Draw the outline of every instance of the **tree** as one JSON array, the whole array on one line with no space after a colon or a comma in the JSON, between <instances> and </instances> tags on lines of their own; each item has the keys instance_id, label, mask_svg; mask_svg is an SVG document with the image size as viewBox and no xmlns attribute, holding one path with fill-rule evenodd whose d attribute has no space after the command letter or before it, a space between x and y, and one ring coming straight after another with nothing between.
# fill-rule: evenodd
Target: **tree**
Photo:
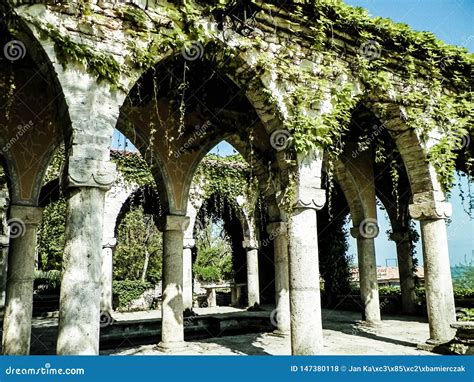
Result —
<instances>
[{"instance_id":1,"label":"tree","mask_svg":"<svg viewBox=\"0 0 474 382\"><path fill-rule=\"evenodd\" d=\"M63 255L65 239L64 235L65 231L66 202L64 198L63 198L46 206L43 211L43 219L38 231L38 268L45 271L54 270L61 270L62 259Z\"/></svg>"},{"instance_id":2,"label":"tree","mask_svg":"<svg viewBox=\"0 0 474 382\"><path fill-rule=\"evenodd\" d=\"M156 226L152 215L145 214L141 206L129 211L126 215L118 228L117 241L117 246L114 255L114 278L117 280L134 280L149 281L156 284L162 278L162 235Z\"/></svg>"},{"instance_id":3,"label":"tree","mask_svg":"<svg viewBox=\"0 0 474 382\"><path fill-rule=\"evenodd\" d=\"M193 268L194 272L199 280L207 282L217 282L232 279L233 275L232 264L232 248L229 239L224 231L222 221L215 223L211 221L207 221L202 230L197 233L196 237L197 257Z\"/></svg>"}]
</instances>

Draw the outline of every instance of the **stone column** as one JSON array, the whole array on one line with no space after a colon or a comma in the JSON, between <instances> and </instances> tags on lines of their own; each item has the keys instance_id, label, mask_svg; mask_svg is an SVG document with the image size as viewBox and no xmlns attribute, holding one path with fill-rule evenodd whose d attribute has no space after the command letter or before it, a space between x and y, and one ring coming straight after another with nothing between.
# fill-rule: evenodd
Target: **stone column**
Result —
<instances>
[{"instance_id":1,"label":"stone column","mask_svg":"<svg viewBox=\"0 0 474 382\"><path fill-rule=\"evenodd\" d=\"M9 239L8 235L0 235L0 311L2 314L4 313L6 297L7 274L8 264L8 259Z\"/></svg>"},{"instance_id":2,"label":"stone column","mask_svg":"<svg viewBox=\"0 0 474 382\"><path fill-rule=\"evenodd\" d=\"M207 307L211 308L217 306L217 300L216 289L214 288L206 288L206 293Z\"/></svg>"},{"instance_id":3,"label":"stone column","mask_svg":"<svg viewBox=\"0 0 474 382\"><path fill-rule=\"evenodd\" d=\"M236 284L234 284L231 289L231 306L238 306L240 305L241 297L241 286Z\"/></svg>"},{"instance_id":4,"label":"stone column","mask_svg":"<svg viewBox=\"0 0 474 382\"><path fill-rule=\"evenodd\" d=\"M375 219L365 219L356 227L351 227L351 235L357 239L358 261L359 274L360 292L363 311L362 315L362 319L368 322L374 323L381 320L378 285L377 280L377 270L374 239L378 234L378 227Z\"/></svg>"},{"instance_id":5,"label":"stone column","mask_svg":"<svg viewBox=\"0 0 474 382\"><path fill-rule=\"evenodd\" d=\"M195 245L195 240L191 238L184 239L183 252L183 310L192 310L193 306L193 285L192 262L192 249Z\"/></svg>"},{"instance_id":6,"label":"stone column","mask_svg":"<svg viewBox=\"0 0 474 382\"><path fill-rule=\"evenodd\" d=\"M420 220L421 233L425 274L425 287L430 333L428 343L437 344L451 340L456 332L449 326L456 321L453 289L451 275L445 219L451 216L452 210L451 204L444 202L425 201L425 195L414 195L413 199L415 204L409 206L410 215L415 219ZM423 200L417 204L417 199Z\"/></svg>"},{"instance_id":7,"label":"stone column","mask_svg":"<svg viewBox=\"0 0 474 382\"><path fill-rule=\"evenodd\" d=\"M323 346L322 319L321 314L320 281L318 249L317 224L316 211L324 206L325 198L325 190L312 188L307 190L300 190L299 193L308 194L299 197L297 203L289 220L289 279L290 310L291 328L291 343L293 355L312 355L321 353Z\"/></svg>"},{"instance_id":8,"label":"stone column","mask_svg":"<svg viewBox=\"0 0 474 382\"><path fill-rule=\"evenodd\" d=\"M8 259L8 269L6 297L6 304L3 327L3 355L25 355L29 354L31 335L31 326L33 295L33 287L35 263L36 232L42 218L42 209L38 207L11 205L9 218L10 232L10 241Z\"/></svg>"},{"instance_id":9,"label":"stone column","mask_svg":"<svg viewBox=\"0 0 474 382\"><path fill-rule=\"evenodd\" d=\"M275 279L276 307L272 322L277 327L275 334L285 336L290 334L290 310L289 287L288 243L288 234L286 222L275 222L267 225L267 231L270 235L270 239L273 239L274 249Z\"/></svg>"},{"instance_id":10,"label":"stone column","mask_svg":"<svg viewBox=\"0 0 474 382\"><path fill-rule=\"evenodd\" d=\"M169 215L165 217L162 228L163 234L163 283L162 306L162 336L159 348L166 351L175 349L184 346L183 305L183 253L184 231L189 224L189 217L176 215Z\"/></svg>"},{"instance_id":11,"label":"stone column","mask_svg":"<svg viewBox=\"0 0 474 382\"><path fill-rule=\"evenodd\" d=\"M110 188L115 179L115 165L107 161L95 161L70 157L67 182L68 192L65 238L65 247L63 259L63 270L61 286L57 349L57 355L97 355L99 350L100 311L101 299L101 265L105 192Z\"/></svg>"},{"instance_id":12,"label":"stone column","mask_svg":"<svg viewBox=\"0 0 474 382\"><path fill-rule=\"evenodd\" d=\"M9 203L9 196L7 190L0 190L0 314L4 314L5 303L6 295L7 273L8 255L9 241L7 219L7 211Z\"/></svg>"},{"instance_id":13,"label":"stone column","mask_svg":"<svg viewBox=\"0 0 474 382\"><path fill-rule=\"evenodd\" d=\"M396 231L390 234L390 240L394 241L396 245L398 265L400 283L402 307L403 313L412 314L416 311L416 300L413 258L411 254L411 248L412 244L408 230Z\"/></svg>"},{"instance_id":14,"label":"stone column","mask_svg":"<svg viewBox=\"0 0 474 382\"><path fill-rule=\"evenodd\" d=\"M113 296L112 293L113 271L113 251L116 245L116 238L104 238L102 247L101 264L101 302L100 304L101 320L103 320L102 316L103 317L110 318L113 311L112 300Z\"/></svg>"},{"instance_id":15,"label":"stone column","mask_svg":"<svg viewBox=\"0 0 474 382\"><path fill-rule=\"evenodd\" d=\"M254 240L245 239L243 243L243 247L245 248L247 256L247 283L248 305L250 307L254 307L260 304L259 274L258 259L258 243Z\"/></svg>"}]
</instances>

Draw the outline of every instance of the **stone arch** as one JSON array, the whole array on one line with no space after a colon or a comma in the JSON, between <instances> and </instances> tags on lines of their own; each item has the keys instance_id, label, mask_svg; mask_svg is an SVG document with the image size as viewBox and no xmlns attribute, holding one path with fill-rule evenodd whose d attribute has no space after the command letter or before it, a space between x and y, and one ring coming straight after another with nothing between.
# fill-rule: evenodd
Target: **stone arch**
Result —
<instances>
[{"instance_id":1,"label":"stone arch","mask_svg":"<svg viewBox=\"0 0 474 382\"><path fill-rule=\"evenodd\" d=\"M195 110L188 113L189 119L186 124L186 131L173 139L176 143L174 148L161 147L159 135L154 142L154 147L149 152L149 158L157 164L152 169L158 183L164 183L166 191L166 199L171 213L184 214L187 195L195 169L208 150L218 142L224 139L231 139L236 148L245 156L246 144L252 139L248 136L239 137L243 132L237 134L223 133L219 131L224 125L229 129L238 127L246 115L242 112L247 110L256 114L252 129L260 143L259 151L263 158L259 162L259 167L258 171L262 178L270 179L268 168L278 176L282 155L272 148L270 144L270 137L260 117L246 95L238 99L234 96L228 104L232 106L230 111L224 111L218 116L226 121L221 122L210 110L215 106L209 106L209 111L211 122L204 115ZM148 120L143 120L143 111L139 117L132 110L134 106L134 98L140 90L140 82L137 82L124 103L117 127L121 131L138 146L143 146L141 154L146 154L145 142L150 141L150 122L159 127L167 125L170 112L162 113L165 117L149 115ZM165 66L171 66L179 63L192 66L176 56L160 62L155 67L142 75L140 81L147 77L153 82L158 76L161 81L163 77L160 73L169 74ZM196 138L190 128L191 122L196 126L200 125L205 132L204 136ZM159 104L167 94L163 94L156 103L157 113L161 113L164 106ZM231 110L235 102L239 102L237 108L242 108L242 103L246 103L244 110L240 111ZM177 127L169 129L165 126L166 131L159 134L176 134ZM231 91L237 94L242 92L237 86L229 84L228 88L232 87ZM202 69L204 65L193 63L193 68ZM227 81L217 74L215 81ZM276 193L271 190L267 190L267 195L271 196ZM184 150L190 139L193 145ZM133 129L126 130L131 124ZM206 81L206 86L212 82Z\"/></svg>"},{"instance_id":2,"label":"stone arch","mask_svg":"<svg viewBox=\"0 0 474 382\"><path fill-rule=\"evenodd\" d=\"M444 195L435 170L428 160L427 151L435 136L436 132L431 132L427 142L420 132L410 127L404 120L404 110L400 105L396 104L383 105L376 103L368 103L367 106L388 130L400 154L404 164L413 196L413 202L417 205L417 198L425 201L444 201Z\"/></svg>"}]
</instances>

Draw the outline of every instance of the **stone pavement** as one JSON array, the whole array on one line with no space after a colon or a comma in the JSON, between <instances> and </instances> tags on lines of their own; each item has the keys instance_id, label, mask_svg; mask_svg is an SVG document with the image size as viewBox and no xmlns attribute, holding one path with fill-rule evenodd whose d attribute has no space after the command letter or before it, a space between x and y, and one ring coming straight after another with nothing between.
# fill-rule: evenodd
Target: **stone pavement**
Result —
<instances>
[{"instance_id":1,"label":"stone pavement","mask_svg":"<svg viewBox=\"0 0 474 382\"><path fill-rule=\"evenodd\" d=\"M398 316L384 316L383 321L376 325L369 326L360 321L360 313L343 311L323 310L324 344L324 354L337 355L348 355L352 354L363 355L429 355L430 353L416 349L416 345L425 341L429 335L429 329L426 320L418 317ZM193 341L186 343L186 347L172 353L165 353L155 350L155 345L146 345L130 348L102 351L101 354L126 355L163 355L167 354L194 355L285 355L290 353L290 343L289 338L281 338L269 333L249 334ZM137 312L131 313L118 314L116 319L150 318L154 316L159 317L158 312ZM220 308L196 309L198 314L211 314L228 313L240 310L232 308L218 307Z\"/></svg>"}]
</instances>

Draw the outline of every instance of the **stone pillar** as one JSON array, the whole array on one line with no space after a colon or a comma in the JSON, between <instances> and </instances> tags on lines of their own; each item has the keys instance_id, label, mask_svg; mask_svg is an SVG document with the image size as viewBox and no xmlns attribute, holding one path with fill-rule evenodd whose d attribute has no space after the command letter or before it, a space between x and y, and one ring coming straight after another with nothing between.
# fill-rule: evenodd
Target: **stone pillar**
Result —
<instances>
[{"instance_id":1,"label":"stone pillar","mask_svg":"<svg viewBox=\"0 0 474 382\"><path fill-rule=\"evenodd\" d=\"M195 240L190 238L184 239L183 252L183 310L192 310L193 306L193 285L192 262L192 249L195 245Z\"/></svg>"},{"instance_id":2,"label":"stone pillar","mask_svg":"<svg viewBox=\"0 0 474 382\"><path fill-rule=\"evenodd\" d=\"M289 283L292 355L312 355L321 353L323 348L323 341L320 292L320 280L318 250L317 223L316 211L324 206L325 198L325 190L312 188L305 192L309 195L300 196L289 220Z\"/></svg>"},{"instance_id":3,"label":"stone pillar","mask_svg":"<svg viewBox=\"0 0 474 382\"><path fill-rule=\"evenodd\" d=\"M101 264L101 301L100 305L101 321L103 316L107 317L111 317L113 311L112 300L113 297L112 293L113 271L113 251L116 245L116 238L104 238L102 247Z\"/></svg>"},{"instance_id":4,"label":"stone pillar","mask_svg":"<svg viewBox=\"0 0 474 382\"><path fill-rule=\"evenodd\" d=\"M412 314L416 311L416 300L413 258L411 254L411 248L412 244L408 230L396 231L390 234L390 240L394 241L396 245L398 265L400 283L402 307L403 313Z\"/></svg>"},{"instance_id":5,"label":"stone pillar","mask_svg":"<svg viewBox=\"0 0 474 382\"><path fill-rule=\"evenodd\" d=\"M207 307L211 307L209 308L216 307L217 305L217 300L216 289L214 288L206 288L206 293Z\"/></svg>"},{"instance_id":6,"label":"stone pillar","mask_svg":"<svg viewBox=\"0 0 474 382\"><path fill-rule=\"evenodd\" d=\"M242 290L240 285L234 284L231 289L231 306L239 306L241 301L241 290Z\"/></svg>"},{"instance_id":7,"label":"stone pillar","mask_svg":"<svg viewBox=\"0 0 474 382\"><path fill-rule=\"evenodd\" d=\"M67 182L68 192L63 269L60 297L57 350L57 355L98 355L99 349L100 312L101 298L101 277L104 207L105 193L114 182L116 173L114 164L107 161L95 161L70 157Z\"/></svg>"},{"instance_id":8,"label":"stone pillar","mask_svg":"<svg viewBox=\"0 0 474 382\"><path fill-rule=\"evenodd\" d=\"M375 219L364 219L359 226L351 228L351 235L357 239L358 261L359 274L360 292L363 311L362 316L363 320L374 323L381 320L379 295L377 279L377 270L374 239L378 234L378 227Z\"/></svg>"},{"instance_id":9,"label":"stone pillar","mask_svg":"<svg viewBox=\"0 0 474 382\"><path fill-rule=\"evenodd\" d=\"M247 256L247 283L248 305L250 307L254 307L260 304L259 274L258 259L258 243L253 240L246 239L243 243L243 247L245 248Z\"/></svg>"},{"instance_id":10,"label":"stone pillar","mask_svg":"<svg viewBox=\"0 0 474 382\"><path fill-rule=\"evenodd\" d=\"M275 277L276 308L272 323L277 326L275 334L285 336L290 333L290 309L289 286L288 244L288 234L286 222L275 222L267 225L267 231L270 235L270 239L273 239L274 249Z\"/></svg>"},{"instance_id":11,"label":"stone pillar","mask_svg":"<svg viewBox=\"0 0 474 382\"><path fill-rule=\"evenodd\" d=\"M163 235L163 275L162 314L162 337L158 347L166 351L182 347L184 343L183 308L183 253L184 231L189 224L189 217L176 215L169 215L164 218L164 223L162 227Z\"/></svg>"},{"instance_id":12,"label":"stone pillar","mask_svg":"<svg viewBox=\"0 0 474 382\"><path fill-rule=\"evenodd\" d=\"M449 326L456 321L453 289L451 275L445 219L451 216L452 210L451 204L442 201L438 202L425 201L426 195L414 195L413 199L415 204L409 206L410 215L415 219L420 220L421 233L423 253L426 297L430 332L428 343L438 344L451 340L456 332ZM419 199L423 200L417 203Z\"/></svg>"},{"instance_id":13,"label":"stone pillar","mask_svg":"<svg viewBox=\"0 0 474 382\"><path fill-rule=\"evenodd\" d=\"M38 207L14 205L10 208L9 222L10 228L10 241L8 259L8 271L6 297L6 304L3 327L3 355L25 355L29 354L31 335L31 326L35 261L36 232L42 218L42 209Z\"/></svg>"},{"instance_id":14,"label":"stone pillar","mask_svg":"<svg viewBox=\"0 0 474 382\"><path fill-rule=\"evenodd\" d=\"M7 219L7 211L9 203L9 196L7 190L0 190L0 314L3 315L4 313L6 295L7 273L8 255L9 241Z\"/></svg>"},{"instance_id":15,"label":"stone pillar","mask_svg":"<svg viewBox=\"0 0 474 382\"><path fill-rule=\"evenodd\" d=\"M9 239L8 235L0 235L0 311L0 315L4 313L6 297L7 274L8 264L8 259Z\"/></svg>"}]
</instances>

